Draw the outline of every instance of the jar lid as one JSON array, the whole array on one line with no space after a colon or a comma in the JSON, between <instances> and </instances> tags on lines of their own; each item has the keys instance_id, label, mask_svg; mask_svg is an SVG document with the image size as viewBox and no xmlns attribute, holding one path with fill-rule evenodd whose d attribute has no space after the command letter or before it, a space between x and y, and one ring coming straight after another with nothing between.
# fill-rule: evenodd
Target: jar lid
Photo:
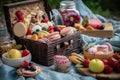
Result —
<instances>
[{"instance_id":1,"label":"jar lid","mask_svg":"<svg viewBox=\"0 0 120 80\"><path fill-rule=\"evenodd\" d=\"M75 5L74 1L61 1L60 6L60 8L65 9L75 9L76 8Z\"/></svg>"}]
</instances>

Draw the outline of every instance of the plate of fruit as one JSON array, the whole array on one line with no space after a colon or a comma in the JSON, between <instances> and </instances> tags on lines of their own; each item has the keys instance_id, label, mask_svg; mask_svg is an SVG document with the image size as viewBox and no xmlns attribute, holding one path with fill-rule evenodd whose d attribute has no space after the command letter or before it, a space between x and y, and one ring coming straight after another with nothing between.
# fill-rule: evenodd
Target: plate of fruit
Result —
<instances>
[{"instance_id":1,"label":"plate of fruit","mask_svg":"<svg viewBox=\"0 0 120 80\"><path fill-rule=\"evenodd\" d=\"M85 59L84 56L76 53L72 53L69 57L70 61L75 64L75 66L78 72L81 72L79 73L83 74L87 76L91 76L94 77L98 79L104 79L117 80L115 79L120 80L120 55L118 54L113 54L112 57L111 57L107 59L96 59L98 58L94 59Z\"/></svg>"}]
</instances>

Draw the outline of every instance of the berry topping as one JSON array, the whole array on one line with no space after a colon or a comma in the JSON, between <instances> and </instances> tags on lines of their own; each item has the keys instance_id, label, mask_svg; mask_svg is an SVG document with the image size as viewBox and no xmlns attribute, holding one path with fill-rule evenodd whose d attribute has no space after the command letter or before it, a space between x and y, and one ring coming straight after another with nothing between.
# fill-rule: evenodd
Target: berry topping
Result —
<instances>
[{"instance_id":1,"label":"berry topping","mask_svg":"<svg viewBox=\"0 0 120 80\"><path fill-rule=\"evenodd\" d=\"M36 68L31 68L33 69L29 69L32 71L36 71Z\"/></svg>"},{"instance_id":2,"label":"berry topping","mask_svg":"<svg viewBox=\"0 0 120 80\"><path fill-rule=\"evenodd\" d=\"M24 64L20 66L23 68L24 68L28 66L29 64L30 63L26 60L22 63Z\"/></svg>"}]
</instances>

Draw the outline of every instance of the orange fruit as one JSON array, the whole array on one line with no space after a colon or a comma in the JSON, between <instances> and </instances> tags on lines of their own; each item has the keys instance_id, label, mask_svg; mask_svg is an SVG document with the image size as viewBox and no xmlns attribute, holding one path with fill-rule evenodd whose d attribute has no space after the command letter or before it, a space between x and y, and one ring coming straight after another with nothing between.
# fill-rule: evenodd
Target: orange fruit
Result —
<instances>
[{"instance_id":1,"label":"orange fruit","mask_svg":"<svg viewBox=\"0 0 120 80\"><path fill-rule=\"evenodd\" d=\"M36 40L37 41L39 39L37 34L33 34L31 38L32 40Z\"/></svg>"}]
</instances>

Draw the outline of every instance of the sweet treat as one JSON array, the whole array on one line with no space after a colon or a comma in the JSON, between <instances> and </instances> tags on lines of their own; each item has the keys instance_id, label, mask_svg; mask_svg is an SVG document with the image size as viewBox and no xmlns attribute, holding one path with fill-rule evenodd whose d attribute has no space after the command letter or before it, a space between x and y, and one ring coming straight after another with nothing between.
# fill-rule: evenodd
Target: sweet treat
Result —
<instances>
[{"instance_id":1,"label":"sweet treat","mask_svg":"<svg viewBox=\"0 0 120 80\"><path fill-rule=\"evenodd\" d=\"M53 32L48 35L48 39L51 41L54 41L60 39L61 37L59 33L60 32Z\"/></svg>"},{"instance_id":2,"label":"sweet treat","mask_svg":"<svg viewBox=\"0 0 120 80\"><path fill-rule=\"evenodd\" d=\"M38 41L42 43L49 43L50 42L49 39L45 38L40 39Z\"/></svg>"},{"instance_id":3,"label":"sweet treat","mask_svg":"<svg viewBox=\"0 0 120 80\"><path fill-rule=\"evenodd\" d=\"M89 25L90 25L96 29L100 29L101 25L102 27L102 22L100 20L96 19L90 19L89 22L88 26Z\"/></svg>"},{"instance_id":4,"label":"sweet treat","mask_svg":"<svg viewBox=\"0 0 120 80\"><path fill-rule=\"evenodd\" d=\"M60 31L60 34L63 36L73 35L75 33L76 29L72 27L66 27L64 28Z\"/></svg>"},{"instance_id":5,"label":"sweet treat","mask_svg":"<svg viewBox=\"0 0 120 80\"><path fill-rule=\"evenodd\" d=\"M103 43L105 44L97 45L95 45L88 48L86 49L85 47L86 50L83 51L84 55L85 58L90 59L96 58L101 59L106 59L110 58L113 54L113 50L111 44L107 42ZM89 46L89 45L88 44L88 46Z\"/></svg>"},{"instance_id":6,"label":"sweet treat","mask_svg":"<svg viewBox=\"0 0 120 80\"><path fill-rule=\"evenodd\" d=\"M55 54L54 59L55 70L61 72L69 72L69 68L70 70L71 63L67 57L62 55L56 55Z\"/></svg>"},{"instance_id":7,"label":"sweet treat","mask_svg":"<svg viewBox=\"0 0 120 80\"><path fill-rule=\"evenodd\" d=\"M100 45L97 47L97 51L101 51L105 53L108 53L108 46L106 45Z\"/></svg>"},{"instance_id":8,"label":"sweet treat","mask_svg":"<svg viewBox=\"0 0 120 80\"><path fill-rule=\"evenodd\" d=\"M82 63L83 63L83 62L85 59L83 56L77 53L74 52L70 54L72 55L69 56L69 60L73 63L75 64Z\"/></svg>"},{"instance_id":9,"label":"sweet treat","mask_svg":"<svg viewBox=\"0 0 120 80\"><path fill-rule=\"evenodd\" d=\"M33 63L29 63L28 61L24 61L24 64L17 70L17 74L25 77L34 77L39 74L42 70L43 69L39 66L34 65Z\"/></svg>"},{"instance_id":10,"label":"sweet treat","mask_svg":"<svg viewBox=\"0 0 120 80\"><path fill-rule=\"evenodd\" d=\"M14 34L18 37L22 37L26 35L27 31L27 28L23 22L19 22L14 25L13 30Z\"/></svg>"},{"instance_id":11,"label":"sweet treat","mask_svg":"<svg viewBox=\"0 0 120 80\"><path fill-rule=\"evenodd\" d=\"M87 50L87 51L92 54L95 54L97 52L97 48L96 47L92 47Z\"/></svg>"}]
</instances>

